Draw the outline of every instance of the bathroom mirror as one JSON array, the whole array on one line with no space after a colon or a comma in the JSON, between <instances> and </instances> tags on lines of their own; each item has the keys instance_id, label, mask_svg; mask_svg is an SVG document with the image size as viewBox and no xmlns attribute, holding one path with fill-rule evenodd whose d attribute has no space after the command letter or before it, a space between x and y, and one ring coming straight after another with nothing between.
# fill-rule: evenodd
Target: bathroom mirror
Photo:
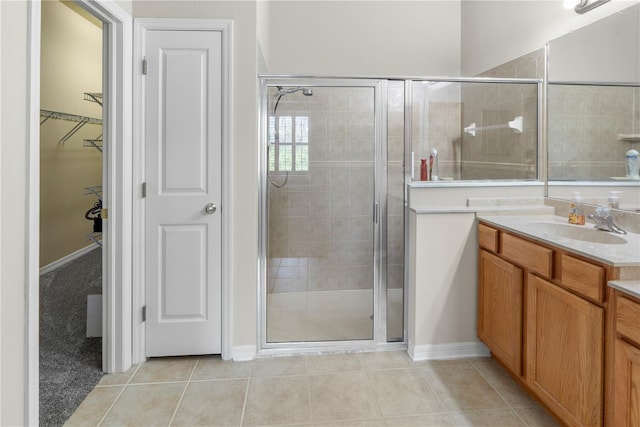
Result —
<instances>
[{"instance_id":1,"label":"bathroom mirror","mask_svg":"<svg viewBox=\"0 0 640 427\"><path fill-rule=\"evenodd\" d=\"M640 178L627 176L626 153L630 150L640 150L640 3L630 7L549 42L548 47L548 89L547 93L548 123L548 196L558 198L568 198L575 190L593 194L593 203L605 203L609 191L623 191L623 202L621 208L638 210L640 202ZM628 195L625 204L624 195Z\"/></svg>"}]
</instances>

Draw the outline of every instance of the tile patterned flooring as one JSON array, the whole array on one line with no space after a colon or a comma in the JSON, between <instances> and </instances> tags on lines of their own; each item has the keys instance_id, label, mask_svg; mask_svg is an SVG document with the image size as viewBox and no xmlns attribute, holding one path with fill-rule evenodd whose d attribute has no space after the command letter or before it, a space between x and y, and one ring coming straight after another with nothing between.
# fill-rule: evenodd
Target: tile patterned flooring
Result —
<instances>
[{"instance_id":1,"label":"tile patterned flooring","mask_svg":"<svg viewBox=\"0 0 640 427\"><path fill-rule=\"evenodd\" d=\"M152 359L121 374L106 375L67 422L65 426L122 426L126 425L167 426L372 426L489 426L493 427L530 426L557 426L556 422L534 401L491 359L480 358L451 361L412 361L405 352L386 352L298 356L258 359L248 362L224 362L217 356L160 358Z\"/></svg>"}]
</instances>

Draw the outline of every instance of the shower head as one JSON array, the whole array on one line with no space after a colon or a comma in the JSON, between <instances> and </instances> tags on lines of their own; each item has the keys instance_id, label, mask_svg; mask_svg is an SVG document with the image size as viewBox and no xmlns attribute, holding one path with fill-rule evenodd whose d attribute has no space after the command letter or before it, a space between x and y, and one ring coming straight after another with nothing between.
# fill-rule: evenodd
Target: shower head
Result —
<instances>
[{"instance_id":1,"label":"shower head","mask_svg":"<svg viewBox=\"0 0 640 427\"><path fill-rule=\"evenodd\" d=\"M311 88L305 87L292 87L288 89L284 89L283 87L279 86L277 86L278 92L277 90L276 96L278 96L283 97L281 96L292 94L296 92L301 91L304 96L312 96L313 92Z\"/></svg>"},{"instance_id":2,"label":"shower head","mask_svg":"<svg viewBox=\"0 0 640 427\"><path fill-rule=\"evenodd\" d=\"M312 96L313 92L311 88L305 87L293 87L286 89L281 86L276 86L277 91L273 97L274 101L273 115L275 115L279 102L282 97L296 92L301 91L304 96Z\"/></svg>"}]
</instances>

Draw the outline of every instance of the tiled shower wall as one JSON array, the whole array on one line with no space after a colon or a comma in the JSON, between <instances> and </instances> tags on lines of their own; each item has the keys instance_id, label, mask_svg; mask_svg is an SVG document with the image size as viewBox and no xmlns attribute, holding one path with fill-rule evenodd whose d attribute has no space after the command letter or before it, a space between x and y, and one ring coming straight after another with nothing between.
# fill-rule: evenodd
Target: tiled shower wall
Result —
<instances>
[{"instance_id":1,"label":"tiled shower wall","mask_svg":"<svg viewBox=\"0 0 640 427\"><path fill-rule=\"evenodd\" d=\"M388 107L387 132L388 136L387 159L387 289L402 289L404 285L404 197L404 84L400 82L389 82L388 95ZM389 336L402 336L402 328L394 335L390 333Z\"/></svg>"},{"instance_id":2,"label":"tiled shower wall","mask_svg":"<svg viewBox=\"0 0 640 427\"><path fill-rule=\"evenodd\" d=\"M287 184L280 188L269 185L268 205L269 209L268 241L269 261L268 292L322 291L326 290L373 289L373 234L372 213L374 185L374 88L362 88L316 87L312 97L304 97L299 93L288 95L281 99L277 111L278 116L309 116L309 172L289 172ZM271 173L271 179L278 184L284 181L286 172Z\"/></svg>"},{"instance_id":3,"label":"tiled shower wall","mask_svg":"<svg viewBox=\"0 0 640 427\"><path fill-rule=\"evenodd\" d=\"M462 137L460 175L460 179L535 179L537 160L537 100L538 94L537 85L482 83L474 84L464 83L462 87L463 110L462 115L462 129L474 123L476 128L475 135L463 131ZM518 117L522 117L523 129L521 133L508 127L509 121L513 121Z\"/></svg>"},{"instance_id":4,"label":"tiled shower wall","mask_svg":"<svg viewBox=\"0 0 640 427\"><path fill-rule=\"evenodd\" d=\"M503 125L517 116L523 116L523 133L517 133L508 128L493 129L476 132L475 136L463 132L461 154L460 179L535 179L537 175L538 91L537 85L513 84L463 84L462 95L463 108L462 117L462 129L475 121L477 127ZM541 49L482 73L479 77L506 78L542 78L544 70L544 50Z\"/></svg>"},{"instance_id":5,"label":"tiled shower wall","mask_svg":"<svg viewBox=\"0 0 640 427\"><path fill-rule=\"evenodd\" d=\"M429 162L431 150L437 149L438 165L437 175L442 179L460 179L460 161L461 123L460 117L461 111L461 92L459 83L439 82L414 82L412 98L412 114L411 125L413 157L413 180L420 180L420 167L422 158Z\"/></svg>"},{"instance_id":6,"label":"tiled shower wall","mask_svg":"<svg viewBox=\"0 0 640 427\"><path fill-rule=\"evenodd\" d=\"M535 179L537 174L538 88L535 84L432 82L414 82L412 94L412 122L413 180L420 180L420 159L429 159L430 150L436 147L439 160L438 175L441 180L522 179ZM477 77L510 78L541 78L544 70L543 57L544 51L540 50L490 70ZM523 116L523 133L517 133L509 129L479 129L487 126L504 125L517 116ZM475 137L462 131L473 122L477 129Z\"/></svg>"},{"instance_id":7,"label":"tiled shower wall","mask_svg":"<svg viewBox=\"0 0 640 427\"><path fill-rule=\"evenodd\" d=\"M580 180L609 179L615 177L624 177L626 173L625 153L631 149L640 150L640 140L618 140L618 134L640 134L640 87L568 85L550 84L548 90L548 100L549 180Z\"/></svg>"}]
</instances>

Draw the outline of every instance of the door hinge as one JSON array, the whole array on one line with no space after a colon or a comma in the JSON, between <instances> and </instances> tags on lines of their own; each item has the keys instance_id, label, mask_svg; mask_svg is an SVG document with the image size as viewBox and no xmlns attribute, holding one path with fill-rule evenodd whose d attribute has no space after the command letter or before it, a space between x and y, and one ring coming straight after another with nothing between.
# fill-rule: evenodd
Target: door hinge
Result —
<instances>
[{"instance_id":1,"label":"door hinge","mask_svg":"<svg viewBox=\"0 0 640 427\"><path fill-rule=\"evenodd\" d=\"M143 75L147 75L147 72L148 62L146 57L143 57L142 64L142 73Z\"/></svg>"},{"instance_id":2,"label":"door hinge","mask_svg":"<svg viewBox=\"0 0 640 427\"><path fill-rule=\"evenodd\" d=\"M142 321L146 321L146 306L143 306L142 309Z\"/></svg>"},{"instance_id":3,"label":"door hinge","mask_svg":"<svg viewBox=\"0 0 640 427\"><path fill-rule=\"evenodd\" d=\"M146 198L147 190L147 184L148 183L144 182L142 184L142 198Z\"/></svg>"},{"instance_id":4,"label":"door hinge","mask_svg":"<svg viewBox=\"0 0 640 427\"><path fill-rule=\"evenodd\" d=\"M102 208L101 211L101 218L104 219L108 219L108 208Z\"/></svg>"}]
</instances>

